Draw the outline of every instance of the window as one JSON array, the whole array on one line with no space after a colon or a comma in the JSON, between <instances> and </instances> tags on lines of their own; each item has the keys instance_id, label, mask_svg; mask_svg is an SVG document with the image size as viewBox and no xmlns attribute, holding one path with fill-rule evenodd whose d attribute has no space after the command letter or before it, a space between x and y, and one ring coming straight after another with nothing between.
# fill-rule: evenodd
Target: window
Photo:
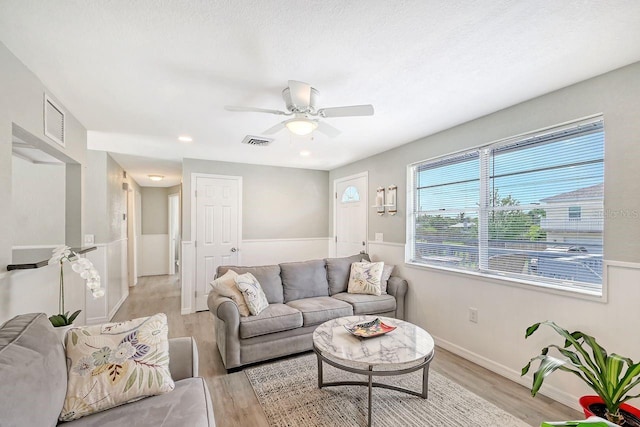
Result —
<instances>
[{"instance_id":1,"label":"window","mask_svg":"<svg viewBox=\"0 0 640 427\"><path fill-rule=\"evenodd\" d=\"M360 198L359 193L356 187L352 186L348 186L344 191L341 198L341 202L344 203L356 202L360 201Z\"/></svg>"},{"instance_id":2,"label":"window","mask_svg":"<svg viewBox=\"0 0 640 427\"><path fill-rule=\"evenodd\" d=\"M581 206L572 206L568 208L568 218L571 219L576 220L580 220L581 216Z\"/></svg>"},{"instance_id":3,"label":"window","mask_svg":"<svg viewBox=\"0 0 640 427\"><path fill-rule=\"evenodd\" d=\"M407 262L477 273L549 287L574 290L596 295L601 295L602 275L604 145L604 131L602 117L503 141L464 152L411 165L412 213L407 223L409 252Z\"/></svg>"}]
</instances>

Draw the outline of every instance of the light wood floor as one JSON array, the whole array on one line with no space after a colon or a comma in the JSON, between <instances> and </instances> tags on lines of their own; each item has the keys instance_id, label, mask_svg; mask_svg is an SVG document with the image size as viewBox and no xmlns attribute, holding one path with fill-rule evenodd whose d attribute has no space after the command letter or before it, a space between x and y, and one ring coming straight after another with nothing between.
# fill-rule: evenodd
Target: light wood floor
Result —
<instances>
[{"instance_id":1,"label":"light wood floor","mask_svg":"<svg viewBox=\"0 0 640 427\"><path fill-rule=\"evenodd\" d=\"M136 287L130 289L130 295L113 318L115 322L149 315L159 312L167 313L170 337L195 336L199 349L200 375L205 378L211 392L217 426L221 427L268 426L264 414L244 373L240 371L228 374L225 369L215 343L213 316L208 311L187 315L180 315L180 287L177 276L154 276L140 278ZM471 391L523 420L532 426L539 426L544 420L559 420L580 419L580 413L540 395L535 398L531 397L528 389L510 381L438 347L431 368L462 385Z\"/></svg>"}]
</instances>

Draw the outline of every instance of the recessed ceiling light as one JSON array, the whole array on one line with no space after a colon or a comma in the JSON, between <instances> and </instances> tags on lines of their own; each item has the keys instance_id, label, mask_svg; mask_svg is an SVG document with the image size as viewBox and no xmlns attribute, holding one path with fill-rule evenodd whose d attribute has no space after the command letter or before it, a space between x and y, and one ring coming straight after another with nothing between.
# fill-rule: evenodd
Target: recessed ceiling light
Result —
<instances>
[{"instance_id":1,"label":"recessed ceiling light","mask_svg":"<svg viewBox=\"0 0 640 427\"><path fill-rule=\"evenodd\" d=\"M300 155L303 156L310 156L311 152L307 150L304 150L300 152Z\"/></svg>"},{"instance_id":2,"label":"recessed ceiling light","mask_svg":"<svg viewBox=\"0 0 640 427\"><path fill-rule=\"evenodd\" d=\"M149 179L153 181L161 181L164 177L165 176L157 175L148 175Z\"/></svg>"},{"instance_id":3,"label":"recessed ceiling light","mask_svg":"<svg viewBox=\"0 0 640 427\"><path fill-rule=\"evenodd\" d=\"M187 135L183 135L178 137L178 140L182 142L191 142L193 141L192 137L191 137Z\"/></svg>"}]
</instances>

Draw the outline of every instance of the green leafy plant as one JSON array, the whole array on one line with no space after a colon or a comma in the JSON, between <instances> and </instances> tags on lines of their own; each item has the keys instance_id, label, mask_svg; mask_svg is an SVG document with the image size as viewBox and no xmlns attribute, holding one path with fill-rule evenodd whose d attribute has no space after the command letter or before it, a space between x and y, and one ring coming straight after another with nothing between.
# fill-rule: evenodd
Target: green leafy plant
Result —
<instances>
[{"instance_id":1,"label":"green leafy plant","mask_svg":"<svg viewBox=\"0 0 640 427\"><path fill-rule=\"evenodd\" d=\"M50 316L49 319L53 326L56 327L66 326L71 325L78 315L80 314L81 310L76 310L73 314L69 315L69 311L63 314L59 314Z\"/></svg>"},{"instance_id":2,"label":"green leafy plant","mask_svg":"<svg viewBox=\"0 0 640 427\"><path fill-rule=\"evenodd\" d=\"M540 355L533 358L522 369L522 375L527 374L533 361L540 360L540 364L533 376L533 384L531 390L532 397L536 395L548 375L558 370L572 373L585 382L603 401L606 407L606 416L608 420L619 425L623 425L624 419L620 411L620 405L624 402L640 395L629 395L630 391L640 383L640 363L635 363L629 358L618 355L614 353L608 354L606 350L596 342L596 338L579 331L570 333L550 320L541 323L537 323L527 328L525 338L527 338L537 331L540 325L549 326L564 338L564 347L552 344L543 348ZM548 354L551 348L567 359L559 359Z\"/></svg>"}]
</instances>

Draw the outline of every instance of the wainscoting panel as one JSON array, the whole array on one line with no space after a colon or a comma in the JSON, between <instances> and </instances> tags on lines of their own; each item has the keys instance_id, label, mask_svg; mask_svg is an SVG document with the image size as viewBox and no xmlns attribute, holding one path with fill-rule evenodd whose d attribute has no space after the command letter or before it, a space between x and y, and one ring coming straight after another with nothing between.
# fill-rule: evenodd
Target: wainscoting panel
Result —
<instances>
[{"instance_id":1,"label":"wainscoting panel","mask_svg":"<svg viewBox=\"0 0 640 427\"><path fill-rule=\"evenodd\" d=\"M181 241L181 283L182 287L181 298L181 314L189 314L195 312L194 302L195 298L195 247L193 241Z\"/></svg>"},{"instance_id":2,"label":"wainscoting panel","mask_svg":"<svg viewBox=\"0 0 640 427\"><path fill-rule=\"evenodd\" d=\"M101 278L101 283L105 291L105 296L98 299L94 299L88 289L84 288L85 294L86 320L86 324L99 324L111 321L111 319L128 296L128 268L126 254L127 256L127 238L104 244L96 244L97 250L86 253L86 257L92 262L99 273Z\"/></svg>"}]
</instances>

